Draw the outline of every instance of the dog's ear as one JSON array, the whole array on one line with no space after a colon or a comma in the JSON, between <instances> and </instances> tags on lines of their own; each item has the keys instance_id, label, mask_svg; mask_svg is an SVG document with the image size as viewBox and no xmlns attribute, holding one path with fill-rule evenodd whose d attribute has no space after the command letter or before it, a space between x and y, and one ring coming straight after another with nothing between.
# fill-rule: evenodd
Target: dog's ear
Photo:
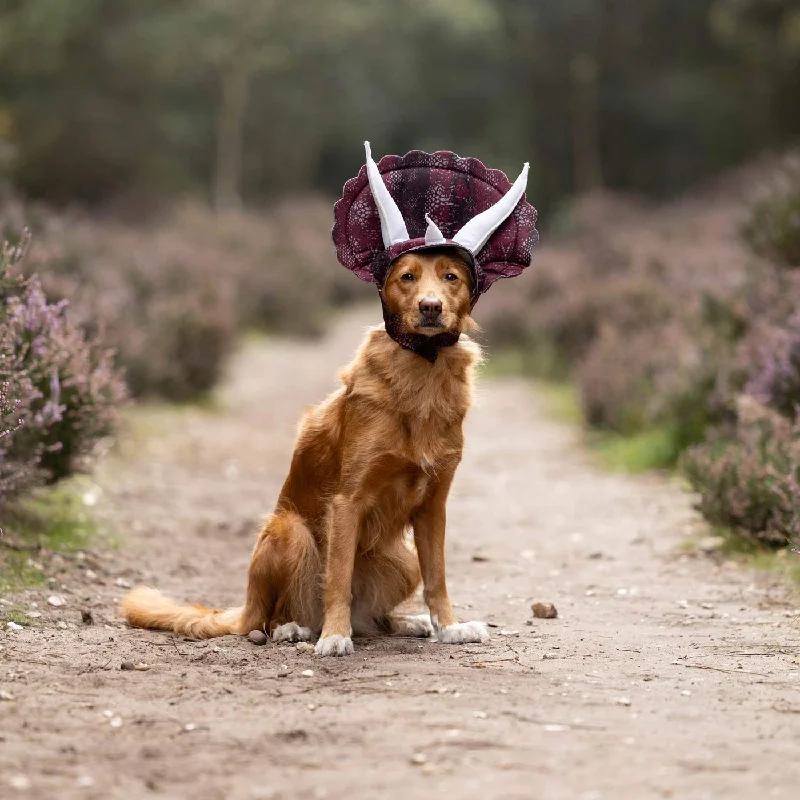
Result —
<instances>
[{"instance_id":1,"label":"dog's ear","mask_svg":"<svg viewBox=\"0 0 800 800\"><path fill-rule=\"evenodd\" d=\"M478 323L468 314L463 318L462 323L462 331L480 331L481 329Z\"/></svg>"}]
</instances>

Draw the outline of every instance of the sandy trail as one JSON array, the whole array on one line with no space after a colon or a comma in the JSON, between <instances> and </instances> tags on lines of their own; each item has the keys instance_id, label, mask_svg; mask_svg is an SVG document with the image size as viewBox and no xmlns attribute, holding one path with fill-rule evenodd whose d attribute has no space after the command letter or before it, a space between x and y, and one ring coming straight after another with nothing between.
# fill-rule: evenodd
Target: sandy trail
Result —
<instances>
[{"instance_id":1,"label":"sandy trail","mask_svg":"<svg viewBox=\"0 0 800 800\"><path fill-rule=\"evenodd\" d=\"M202 643L128 628L116 619L115 603L127 582L148 581L179 598L223 606L240 603L254 530L274 499L284 476L301 410L325 396L375 310L348 314L322 343L275 342L248 345L234 364L218 410L150 411L121 452L107 459L96 478L104 493L98 508L124 538L123 550L91 552L78 563L57 559L49 566L56 588L15 599L24 606L38 601L44 625L0 634L0 688L16 699L0 702L0 798L191 798L197 800L372 797L689 799L795 797L800 779L800 622L790 614L797 595L733 565L680 555L679 545L698 525L687 497L665 479L621 476L599 471L581 450L578 432L548 419L533 388L521 380L485 380L467 426L467 448L449 510L449 585L461 619L483 619L494 625L491 644L458 647L414 640L357 640L354 658L321 660L290 645L257 647L235 636ZM555 602L559 619L530 621L531 600ZM49 609L44 599L55 590L67 599L63 609ZM124 659L151 665L148 671L120 671ZM83 609L93 611L95 625L81 624Z\"/></svg>"}]
</instances>

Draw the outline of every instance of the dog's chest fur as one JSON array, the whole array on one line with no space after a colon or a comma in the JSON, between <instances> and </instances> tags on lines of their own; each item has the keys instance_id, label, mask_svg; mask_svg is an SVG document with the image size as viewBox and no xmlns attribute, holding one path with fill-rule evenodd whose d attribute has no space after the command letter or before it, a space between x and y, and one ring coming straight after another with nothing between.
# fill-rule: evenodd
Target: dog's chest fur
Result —
<instances>
[{"instance_id":1,"label":"dog's chest fur","mask_svg":"<svg viewBox=\"0 0 800 800\"><path fill-rule=\"evenodd\" d=\"M342 375L348 394L355 400L367 401L374 409L383 429L384 453L390 453L418 467L428 475L445 465L452 458L460 459L463 442L461 427L472 400L474 367L480 361L480 348L465 336L456 345L442 350L435 364L431 364L413 353L399 348L379 327L369 333L356 358Z\"/></svg>"}]
</instances>

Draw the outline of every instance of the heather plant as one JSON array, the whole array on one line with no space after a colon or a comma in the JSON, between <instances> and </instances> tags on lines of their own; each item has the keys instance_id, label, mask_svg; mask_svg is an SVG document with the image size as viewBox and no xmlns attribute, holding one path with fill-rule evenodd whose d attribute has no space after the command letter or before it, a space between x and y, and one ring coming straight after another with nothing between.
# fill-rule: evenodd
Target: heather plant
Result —
<instances>
[{"instance_id":1,"label":"heather plant","mask_svg":"<svg viewBox=\"0 0 800 800\"><path fill-rule=\"evenodd\" d=\"M334 307L370 293L370 287L355 280L336 263L329 237L331 208L329 202L311 198L284 203L267 212L233 212L217 215L196 204L186 204L165 216L132 225L71 215L57 215L9 203L6 217L16 222L31 217L41 230L27 272L40 271L48 298L69 297L71 314L91 336L103 329L105 339L116 347L116 362L124 368L132 395L139 397L157 397L186 402L206 395L218 382L240 331L250 329L298 335L316 335L322 333L326 317Z\"/></svg>"},{"instance_id":2,"label":"heather plant","mask_svg":"<svg viewBox=\"0 0 800 800\"><path fill-rule=\"evenodd\" d=\"M66 301L49 302L36 277L25 280L10 275L8 271L22 264L30 237L26 234L15 249L4 244L0 276L0 420L0 505L40 483L53 483L85 467L99 439L112 433L117 416L117 407L124 395L124 383L113 365L113 352L98 340L90 340L68 315Z\"/></svg>"},{"instance_id":3,"label":"heather plant","mask_svg":"<svg viewBox=\"0 0 800 800\"><path fill-rule=\"evenodd\" d=\"M739 429L734 439L713 440L688 450L682 460L683 471L693 490L698 493L698 509L711 524L734 531L749 541L773 547L785 546L800 541L800 429L769 410L751 402L751 410L741 414Z\"/></svg>"},{"instance_id":4,"label":"heather plant","mask_svg":"<svg viewBox=\"0 0 800 800\"><path fill-rule=\"evenodd\" d=\"M789 268L800 268L800 157L794 156L786 159L779 174L773 178L768 188L753 205L750 216L743 228L744 236L754 251L780 267Z\"/></svg>"},{"instance_id":5,"label":"heather plant","mask_svg":"<svg viewBox=\"0 0 800 800\"><path fill-rule=\"evenodd\" d=\"M748 393L788 418L796 418L800 400L800 313L795 313L789 319L784 327L771 328L764 334L745 389Z\"/></svg>"}]
</instances>

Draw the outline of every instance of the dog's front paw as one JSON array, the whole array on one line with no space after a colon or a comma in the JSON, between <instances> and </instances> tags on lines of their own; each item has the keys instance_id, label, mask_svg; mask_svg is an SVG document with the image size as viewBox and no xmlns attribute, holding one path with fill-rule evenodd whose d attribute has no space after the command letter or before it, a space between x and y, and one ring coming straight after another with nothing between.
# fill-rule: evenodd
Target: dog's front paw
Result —
<instances>
[{"instance_id":1,"label":"dog's front paw","mask_svg":"<svg viewBox=\"0 0 800 800\"><path fill-rule=\"evenodd\" d=\"M274 643L289 642L307 642L312 640L314 635L310 628L300 626L294 622L290 622L277 626L273 631L271 637Z\"/></svg>"},{"instance_id":2,"label":"dog's front paw","mask_svg":"<svg viewBox=\"0 0 800 800\"><path fill-rule=\"evenodd\" d=\"M317 642L315 648L316 655L321 656L342 656L354 654L354 647L351 638L336 634L329 636L320 638Z\"/></svg>"},{"instance_id":3,"label":"dog's front paw","mask_svg":"<svg viewBox=\"0 0 800 800\"><path fill-rule=\"evenodd\" d=\"M457 623L437 630L437 637L439 642L449 644L478 643L484 643L489 641L490 637L487 626L484 622L476 621Z\"/></svg>"}]
</instances>

